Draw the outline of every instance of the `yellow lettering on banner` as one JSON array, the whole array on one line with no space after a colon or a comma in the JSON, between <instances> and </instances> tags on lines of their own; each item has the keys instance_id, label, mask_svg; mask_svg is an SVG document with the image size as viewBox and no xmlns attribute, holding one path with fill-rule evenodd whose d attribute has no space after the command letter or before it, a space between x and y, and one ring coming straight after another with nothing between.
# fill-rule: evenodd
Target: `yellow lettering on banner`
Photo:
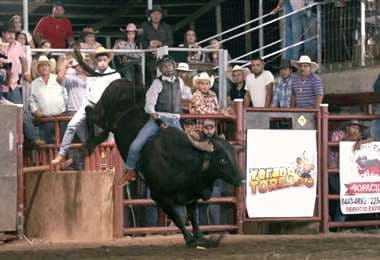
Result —
<instances>
[{"instance_id":1,"label":"yellow lettering on banner","mask_svg":"<svg viewBox=\"0 0 380 260\"><path fill-rule=\"evenodd\" d=\"M287 171L286 168L281 167L280 169L279 167L279 175L283 177L287 175Z\"/></svg>"},{"instance_id":2,"label":"yellow lettering on banner","mask_svg":"<svg viewBox=\"0 0 380 260\"><path fill-rule=\"evenodd\" d=\"M260 169L258 173L259 180L263 180L266 179L266 173L265 169Z\"/></svg>"},{"instance_id":3,"label":"yellow lettering on banner","mask_svg":"<svg viewBox=\"0 0 380 260\"><path fill-rule=\"evenodd\" d=\"M271 178L271 174L273 170L272 168L267 168L266 171L266 179L270 179Z\"/></svg>"},{"instance_id":4,"label":"yellow lettering on banner","mask_svg":"<svg viewBox=\"0 0 380 260\"><path fill-rule=\"evenodd\" d=\"M253 168L249 169L249 172L252 177L252 179L256 180L257 178L258 173L258 169L251 169Z\"/></svg>"},{"instance_id":5,"label":"yellow lettering on banner","mask_svg":"<svg viewBox=\"0 0 380 260\"><path fill-rule=\"evenodd\" d=\"M257 187L259 182L255 180L255 179L252 175L250 183L251 191L252 194L256 194Z\"/></svg>"},{"instance_id":6,"label":"yellow lettering on banner","mask_svg":"<svg viewBox=\"0 0 380 260\"><path fill-rule=\"evenodd\" d=\"M279 176L280 168L274 168L273 170L272 177L274 178L278 178Z\"/></svg>"}]
</instances>

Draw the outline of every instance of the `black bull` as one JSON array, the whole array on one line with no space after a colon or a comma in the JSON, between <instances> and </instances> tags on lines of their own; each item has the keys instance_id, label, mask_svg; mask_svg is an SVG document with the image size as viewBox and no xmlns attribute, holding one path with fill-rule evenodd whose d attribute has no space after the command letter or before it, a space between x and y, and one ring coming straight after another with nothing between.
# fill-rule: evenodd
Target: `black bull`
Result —
<instances>
[{"instance_id":1,"label":"black bull","mask_svg":"<svg viewBox=\"0 0 380 260\"><path fill-rule=\"evenodd\" d=\"M226 182L236 186L240 186L241 180L240 171L237 163L233 146L225 140L216 136L210 140L214 147L214 151L210 153L197 150L191 144L183 131L172 127L160 130L153 140L145 145L142 150L139 162L139 167L151 192L151 197L181 231L188 246L217 246L220 239L205 239L199 229L196 205L198 199L208 200L210 198L214 181L219 178ZM148 119L143 109L144 97L145 90L134 86L125 80L116 80L105 91L100 100L95 106L86 108L87 121L89 129L89 137L86 143L86 148L91 151L108 136L108 132L113 132L117 146L125 162L129 146L141 128ZM95 137L93 129L94 123L104 129L104 133ZM193 234L186 230L185 225L187 217L192 222ZM178 210L178 206L184 206L187 210L187 216L183 215L184 210Z\"/></svg>"}]
</instances>

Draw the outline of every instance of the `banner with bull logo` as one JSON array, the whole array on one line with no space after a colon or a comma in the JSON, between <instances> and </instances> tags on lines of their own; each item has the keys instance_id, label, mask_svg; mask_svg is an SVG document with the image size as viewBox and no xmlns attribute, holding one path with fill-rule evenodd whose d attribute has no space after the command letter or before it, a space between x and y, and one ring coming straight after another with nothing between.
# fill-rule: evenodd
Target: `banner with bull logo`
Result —
<instances>
[{"instance_id":1,"label":"banner with bull logo","mask_svg":"<svg viewBox=\"0 0 380 260\"><path fill-rule=\"evenodd\" d=\"M339 146L340 168L340 198L342 214L356 214L380 212L380 142L373 142L361 145L360 150L354 151L353 148L354 142L340 142Z\"/></svg>"},{"instance_id":2,"label":"banner with bull logo","mask_svg":"<svg viewBox=\"0 0 380 260\"><path fill-rule=\"evenodd\" d=\"M249 218L277 217L313 217L316 198L317 176L317 156L316 131L312 130L255 130L251 129L247 131L246 203Z\"/></svg>"}]
</instances>

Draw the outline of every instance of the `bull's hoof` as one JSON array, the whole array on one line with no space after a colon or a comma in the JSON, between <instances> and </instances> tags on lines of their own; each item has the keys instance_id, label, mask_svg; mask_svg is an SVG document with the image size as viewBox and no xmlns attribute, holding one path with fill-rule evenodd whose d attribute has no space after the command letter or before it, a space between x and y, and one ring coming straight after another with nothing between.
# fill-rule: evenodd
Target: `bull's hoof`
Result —
<instances>
[{"instance_id":1,"label":"bull's hoof","mask_svg":"<svg viewBox=\"0 0 380 260\"><path fill-rule=\"evenodd\" d=\"M220 234L222 235L216 235L212 236L209 238L201 237L203 238L194 239L188 242L187 245L188 247L193 248L213 248L218 247L221 241L224 236L224 234Z\"/></svg>"}]
</instances>

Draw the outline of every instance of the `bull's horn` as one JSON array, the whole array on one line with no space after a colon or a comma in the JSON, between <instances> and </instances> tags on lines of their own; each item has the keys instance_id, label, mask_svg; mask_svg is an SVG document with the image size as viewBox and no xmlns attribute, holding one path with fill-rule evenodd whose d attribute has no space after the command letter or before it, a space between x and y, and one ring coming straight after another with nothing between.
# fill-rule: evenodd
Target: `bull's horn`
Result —
<instances>
[{"instance_id":1,"label":"bull's horn","mask_svg":"<svg viewBox=\"0 0 380 260\"><path fill-rule=\"evenodd\" d=\"M210 152L210 153L214 151L214 147L213 144L208 141L202 141L202 142L194 140L187 132L187 136L189 140L192 145L192 146L201 151Z\"/></svg>"}]
</instances>

